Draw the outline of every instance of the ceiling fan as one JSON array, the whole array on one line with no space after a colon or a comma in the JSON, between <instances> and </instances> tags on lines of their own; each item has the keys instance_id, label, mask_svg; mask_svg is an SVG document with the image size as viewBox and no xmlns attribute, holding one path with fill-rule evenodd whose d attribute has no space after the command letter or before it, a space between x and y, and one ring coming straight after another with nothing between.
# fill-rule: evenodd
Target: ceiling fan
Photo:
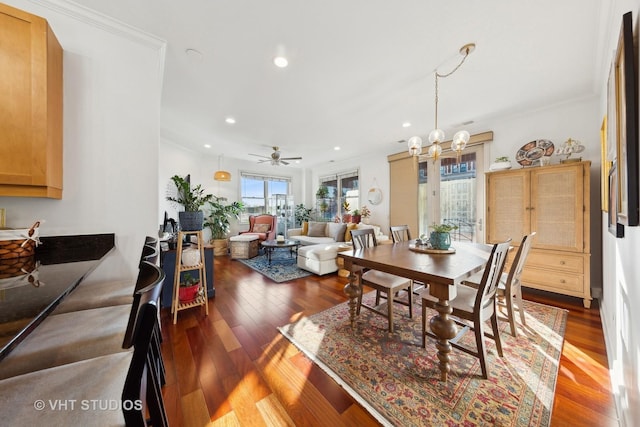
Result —
<instances>
[{"instance_id":1,"label":"ceiling fan","mask_svg":"<svg viewBox=\"0 0 640 427\"><path fill-rule=\"evenodd\" d=\"M269 156L260 155L256 154L250 154L250 155L264 158L264 160L258 160L259 163L269 162L273 165L278 165L282 164L287 165L290 163L286 160L301 160L303 157L294 157L282 158L279 149L280 148L276 146L272 146L274 152Z\"/></svg>"}]
</instances>

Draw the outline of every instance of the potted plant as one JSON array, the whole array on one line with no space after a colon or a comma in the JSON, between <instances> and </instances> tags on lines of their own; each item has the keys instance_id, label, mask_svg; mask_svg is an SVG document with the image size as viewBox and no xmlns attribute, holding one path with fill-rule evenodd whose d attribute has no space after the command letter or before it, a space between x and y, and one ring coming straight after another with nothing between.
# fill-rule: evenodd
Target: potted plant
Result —
<instances>
[{"instance_id":1,"label":"potted plant","mask_svg":"<svg viewBox=\"0 0 640 427\"><path fill-rule=\"evenodd\" d=\"M312 209L310 208L305 208L304 204L300 204L295 207L295 211L294 214L296 223L298 226L302 226L303 222L309 222L311 219L311 215Z\"/></svg>"},{"instance_id":2,"label":"potted plant","mask_svg":"<svg viewBox=\"0 0 640 427\"><path fill-rule=\"evenodd\" d=\"M348 201L344 200L342 204L343 214L342 218L342 222L347 223L351 222L351 214L349 213L350 209L350 205Z\"/></svg>"},{"instance_id":3,"label":"potted plant","mask_svg":"<svg viewBox=\"0 0 640 427\"><path fill-rule=\"evenodd\" d=\"M371 214L371 210L365 205L363 205L360 210L360 212L362 219L365 224L368 224L368 218L369 218Z\"/></svg>"},{"instance_id":4,"label":"potted plant","mask_svg":"<svg viewBox=\"0 0 640 427\"><path fill-rule=\"evenodd\" d=\"M201 209L204 205L212 199L213 195L204 193L204 190L200 184L192 187L190 183L190 178L188 174L185 178L175 175L171 179L176 187L177 191L175 196L171 195L167 196L167 200L182 206L185 210L178 213L179 219L180 229L184 231L196 231L203 229L204 213Z\"/></svg>"},{"instance_id":5,"label":"potted plant","mask_svg":"<svg viewBox=\"0 0 640 427\"><path fill-rule=\"evenodd\" d=\"M354 223L360 223L361 219L361 211L358 209L356 209L351 212L351 222Z\"/></svg>"},{"instance_id":6,"label":"potted plant","mask_svg":"<svg viewBox=\"0 0 640 427\"><path fill-rule=\"evenodd\" d=\"M492 171L497 170L504 170L512 168L511 163L509 157L505 156L500 156L495 159L494 163L491 164L489 169Z\"/></svg>"},{"instance_id":7,"label":"potted plant","mask_svg":"<svg viewBox=\"0 0 640 427\"><path fill-rule=\"evenodd\" d=\"M200 289L200 282L199 278L196 278L191 275L190 272L184 272L181 278L179 290L179 299L181 303L188 303L194 301L198 297Z\"/></svg>"},{"instance_id":8,"label":"potted plant","mask_svg":"<svg viewBox=\"0 0 640 427\"><path fill-rule=\"evenodd\" d=\"M431 245L434 249L448 250L451 244L450 232L457 229L459 227L455 225L445 224L437 224L433 223L429 228L433 230L430 235L429 241Z\"/></svg>"},{"instance_id":9,"label":"potted plant","mask_svg":"<svg viewBox=\"0 0 640 427\"><path fill-rule=\"evenodd\" d=\"M216 196L212 196L212 200L208 201L209 213L204 224L212 233L211 241L214 247L214 256L226 255L227 251L227 241L226 237L230 230L230 218L238 219L240 214L244 209L243 203L236 201L230 204L225 204L227 199Z\"/></svg>"}]
</instances>

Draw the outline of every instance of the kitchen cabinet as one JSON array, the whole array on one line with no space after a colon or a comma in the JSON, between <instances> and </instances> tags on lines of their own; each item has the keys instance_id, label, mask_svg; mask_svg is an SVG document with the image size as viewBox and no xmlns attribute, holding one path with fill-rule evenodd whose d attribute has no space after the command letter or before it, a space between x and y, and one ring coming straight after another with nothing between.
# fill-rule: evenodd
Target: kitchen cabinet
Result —
<instances>
[{"instance_id":1,"label":"kitchen cabinet","mask_svg":"<svg viewBox=\"0 0 640 427\"><path fill-rule=\"evenodd\" d=\"M0 3L0 100L0 191L0 196L15 196L61 198L63 186L62 130L63 122L63 52L60 44L45 19Z\"/></svg>"},{"instance_id":2,"label":"kitchen cabinet","mask_svg":"<svg viewBox=\"0 0 640 427\"><path fill-rule=\"evenodd\" d=\"M537 233L523 273L522 280L524 286L583 298L584 306L588 308L591 302L590 279L590 215L589 211L590 195L590 161L567 163L549 166L490 172L486 174L487 210L486 242L495 243L511 238L514 245L518 245L523 236L534 231ZM511 257L509 258L505 269L509 269Z\"/></svg>"}]
</instances>

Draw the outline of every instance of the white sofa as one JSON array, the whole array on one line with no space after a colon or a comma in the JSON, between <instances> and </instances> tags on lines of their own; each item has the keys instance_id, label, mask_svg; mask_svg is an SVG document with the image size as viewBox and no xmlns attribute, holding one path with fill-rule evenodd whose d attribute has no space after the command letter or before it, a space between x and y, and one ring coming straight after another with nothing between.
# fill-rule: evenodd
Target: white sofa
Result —
<instances>
[{"instance_id":1,"label":"white sofa","mask_svg":"<svg viewBox=\"0 0 640 427\"><path fill-rule=\"evenodd\" d=\"M319 275L323 275L337 271L338 267L336 263L337 254L339 250L344 250L352 247L350 241L346 242L344 240L352 240L347 235L348 231L347 224L339 223L316 223L310 222L307 230L307 234L303 234L303 228L290 229L287 234L288 239L300 241L301 246L298 250L297 259L297 264L299 268L312 272ZM380 227L371 225L362 224L358 224L355 229L369 228L373 228L376 233L376 239L381 242L389 240L389 237L381 233Z\"/></svg>"},{"instance_id":2,"label":"white sofa","mask_svg":"<svg viewBox=\"0 0 640 427\"><path fill-rule=\"evenodd\" d=\"M350 236L346 236L348 224L344 223L324 222L309 222L307 233L303 235L303 228L299 228L289 229L287 235L288 239L299 241L302 246L309 245L326 244L340 242L351 241ZM389 240L388 236L383 234L379 226L359 223L355 229L373 228L378 242Z\"/></svg>"}]
</instances>

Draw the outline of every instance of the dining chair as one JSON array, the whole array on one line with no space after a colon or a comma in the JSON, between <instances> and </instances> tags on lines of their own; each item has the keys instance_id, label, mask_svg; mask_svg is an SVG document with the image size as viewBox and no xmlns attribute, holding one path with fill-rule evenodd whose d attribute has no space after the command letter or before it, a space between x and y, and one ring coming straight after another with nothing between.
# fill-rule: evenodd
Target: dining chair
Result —
<instances>
[{"instance_id":1,"label":"dining chair","mask_svg":"<svg viewBox=\"0 0 640 427\"><path fill-rule=\"evenodd\" d=\"M376 291L375 307L362 303L362 292L358 299L358 303L356 313L360 315L361 307L364 307L388 319L388 329L390 333L394 333L393 306L394 302L409 307L409 317L413 319L413 302L412 281L402 277L387 273L369 269L365 269L356 272L357 278L361 285L367 285ZM351 232L354 250L358 250L371 247L377 246L377 242L375 237L375 233L373 229L365 229L355 230L351 230ZM406 302L395 297L396 293L402 290L406 290L408 296ZM381 297L387 299L387 312L385 313L377 308L380 304Z\"/></svg>"},{"instance_id":2,"label":"dining chair","mask_svg":"<svg viewBox=\"0 0 640 427\"><path fill-rule=\"evenodd\" d=\"M0 409L6 423L17 425L69 425L80 426L101 425L134 427L153 426L163 427L168 425L161 388L152 365L152 333L156 328L158 306L154 299L149 298L141 306L133 351L109 354L32 372L0 380ZM58 401L65 406L55 407ZM36 406L42 401L45 406Z\"/></svg>"},{"instance_id":3,"label":"dining chair","mask_svg":"<svg viewBox=\"0 0 640 427\"><path fill-rule=\"evenodd\" d=\"M451 346L479 358L483 378L488 379L486 363L487 356L484 336L491 338L495 341L498 354L501 358L503 354L498 327L495 302L495 298L499 282L510 246L511 238L503 243L495 244L492 248L491 253L483 272L479 285L477 289L469 286L457 286L457 296L449 302L455 322L463 327L456 337L450 341ZM426 347L426 336L435 337L431 332L427 331L427 308L435 309L438 299L429 294L428 289L421 292L422 300L422 346ZM476 349L470 348L457 342L468 329L473 329L475 333ZM489 319L491 323L493 334L484 331L485 323ZM472 321L471 326L461 320Z\"/></svg>"},{"instance_id":4,"label":"dining chair","mask_svg":"<svg viewBox=\"0 0 640 427\"><path fill-rule=\"evenodd\" d=\"M65 297L55 309L52 314L61 314L69 312L119 305L126 305L131 304L136 288L134 281L130 279L100 280L94 280L88 277L75 288L70 294ZM148 242L150 238L146 237L139 259L139 265L145 260L154 264L157 264L159 254L157 240L155 244Z\"/></svg>"},{"instance_id":5,"label":"dining chair","mask_svg":"<svg viewBox=\"0 0 640 427\"><path fill-rule=\"evenodd\" d=\"M390 233L392 237L393 243L404 241L411 241L411 234L408 225L399 225L397 226L390 226Z\"/></svg>"},{"instance_id":6,"label":"dining chair","mask_svg":"<svg viewBox=\"0 0 640 427\"><path fill-rule=\"evenodd\" d=\"M408 225L400 225L396 226L390 226L390 233L392 237L394 243L412 240L410 230ZM414 279L412 288L414 295L418 295L421 290L427 287L427 284L422 282L416 281Z\"/></svg>"},{"instance_id":7,"label":"dining chair","mask_svg":"<svg viewBox=\"0 0 640 427\"><path fill-rule=\"evenodd\" d=\"M515 323L514 306L514 301L520 316L521 324L526 327L525 313L522 296L521 282L521 278L525 264L533 242L536 232L524 236L514 257L509 271L501 274L497 292L497 301L499 305L506 308L506 319L500 318L509 322L512 335L517 338L517 328ZM476 274L468 279L463 283L477 288L481 278L480 274Z\"/></svg>"}]
</instances>

